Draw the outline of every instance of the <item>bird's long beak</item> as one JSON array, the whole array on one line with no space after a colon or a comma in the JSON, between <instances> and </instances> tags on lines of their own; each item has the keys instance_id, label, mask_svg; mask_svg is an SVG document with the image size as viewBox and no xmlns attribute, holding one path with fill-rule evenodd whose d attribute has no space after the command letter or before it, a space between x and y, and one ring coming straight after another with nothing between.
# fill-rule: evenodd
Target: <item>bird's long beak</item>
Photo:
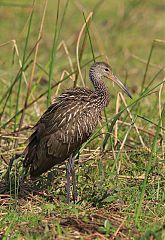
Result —
<instances>
[{"instance_id":1,"label":"bird's long beak","mask_svg":"<svg viewBox=\"0 0 165 240\"><path fill-rule=\"evenodd\" d=\"M132 100L132 97L127 88L126 89L126 85L125 87L124 85L115 75L111 74L108 76L108 78L118 85Z\"/></svg>"}]
</instances>

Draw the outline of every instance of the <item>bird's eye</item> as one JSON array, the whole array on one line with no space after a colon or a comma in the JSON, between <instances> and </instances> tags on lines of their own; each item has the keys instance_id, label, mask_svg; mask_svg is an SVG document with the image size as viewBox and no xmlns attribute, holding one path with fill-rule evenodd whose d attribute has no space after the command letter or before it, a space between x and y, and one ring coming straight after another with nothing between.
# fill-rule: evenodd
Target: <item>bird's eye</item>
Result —
<instances>
[{"instance_id":1,"label":"bird's eye","mask_svg":"<svg viewBox=\"0 0 165 240\"><path fill-rule=\"evenodd\" d=\"M107 72L110 70L107 68L103 69Z\"/></svg>"}]
</instances>

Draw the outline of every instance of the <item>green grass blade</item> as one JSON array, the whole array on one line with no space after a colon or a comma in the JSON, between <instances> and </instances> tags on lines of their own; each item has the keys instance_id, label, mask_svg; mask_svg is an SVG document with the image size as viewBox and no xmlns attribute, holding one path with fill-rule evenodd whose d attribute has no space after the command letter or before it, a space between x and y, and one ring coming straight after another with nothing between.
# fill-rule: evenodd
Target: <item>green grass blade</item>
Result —
<instances>
[{"instance_id":1,"label":"green grass blade","mask_svg":"<svg viewBox=\"0 0 165 240\"><path fill-rule=\"evenodd\" d=\"M56 21L54 33L53 43L51 52L50 63L49 73L48 88L47 102L47 106L49 106L51 103L51 85L54 73L55 58L56 56L57 47L59 39L60 34L64 20L66 12L68 6L69 0L67 0L66 4L65 5L62 17L61 22L58 29L59 16L60 14L60 0L58 0L57 8Z\"/></svg>"},{"instance_id":2,"label":"green grass blade","mask_svg":"<svg viewBox=\"0 0 165 240\"><path fill-rule=\"evenodd\" d=\"M142 205L144 198L145 191L147 186L147 183L148 179L152 164L153 163L155 164L157 149L157 141L159 133L161 128L160 127L162 119L165 117L165 105L164 103L162 112L161 114L161 118L160 116L158 124L156 128L156 133L153 140L151 152L147 167L145 174L145 178L143 182L142 189L140 196L139 203L136 209L135 216L135 223L138 227L139 223L139 219L141 211Z\"/></svg>"},{"instance_id":3,"label":"green grass blade","mask_svg":"<svg viewBox=\"0 0 165 240\"><path fill-rule=\"evenodd\" d=\"M84 13L83 11L84 22L85 20L87 32L89 40L92 53L94 64L95 62L95 58L93 46L90 34L89 29L88 23L86 22L86 18Z\"/></svg>"},{"instance_id":4,"label":"green grass blade","mask_svg":"<svg viewBox=\"0 0 165 240\"><path fill-rule=\"evenodd\" d=\"M21 71L26 71L31 64L32 62L31 60L30 62L25 65L24 63L24 68L22 70L20 69L15 78L13 82L4 94L1 100L0 99L0 103L1 105L4 100L5 102L1 112L1 115L2 117L5 110L7 104L12 93L14 87L20 78Z\"/></svg>"},{"instance_id":5,"label":"green grass blade","mask_svg":"<svg viewBox=\"0 0 165 240\"><path fill-rule=\"evenodd\" d=\"M15 113L17 113L19 108L20 95L21 93L22 77L23 72L22 70L24 67L26 56L27 49L30 33L32 22L33 15L34 9L35 0L33 2L33 6L30 17L28 26L27 35L25 40L25 44L23 54L22 66L19 80L18 87L17 95L16 104ZM17 117L15 117L14 130L15 131L17 127Z\"/></svg>"},{"instance_id":6,"label":"green grass blade","mask_svg":"<svg viewBox=\"0 0 165 240\"><path fill-rule=\"evenodd\" d=\"M52 47L50 61L49 75L48 86L47 104L47 108L51 103L51 83L53 78L54 70L55 57L56 43L57 31L59 18L60 4L60 0L58 0L57 8L56 19L54 34L53 42Z\"/></svg>"},{"instance_id":7,"label":"green grass blade","mask_svg":"<svg viewBox=\"0 0 165 240\"><path fill-rule=\"evenodd\" d=\"M142 93L145 83L147 74L149 66L149 65L153 51L154 47L154 43L156 42L153 41L150 51L146 66L146 67L143 79L141 87L141 91Z\"/></svg>"}]
</instances>

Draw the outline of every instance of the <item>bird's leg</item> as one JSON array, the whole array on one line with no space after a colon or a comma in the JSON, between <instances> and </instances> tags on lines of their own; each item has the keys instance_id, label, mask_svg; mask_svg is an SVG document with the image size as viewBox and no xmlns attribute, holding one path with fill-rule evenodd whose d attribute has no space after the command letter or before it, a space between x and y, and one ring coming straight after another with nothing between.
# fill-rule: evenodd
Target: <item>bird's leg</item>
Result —
<instances>
[{"instance_id":1,"label":"bird's leg","mask_svg":"<svg viewBox=\"0 0 165 240\"><path fill-rule=\"evenodd\" d=\"M66 166L66 172L67 182L66 186L67 194L67 202L69 205L70 201L70 183L71 169L71 164L72 154L69 158L69 159Z\"/></svg>"},{"instance_id":2,"label":"bird's leg","mask_svg":"<svg viewBox=\"0 0 165 240\"><path fill-rule=\"evenodd\" d=\"M73 189L73 198L74 204L77 200L77 196L78 198L76 187L76 178L74 166L74 158L71 154L72 159L71 157L71 173L72 177Z\"/></svg>"}]
</instances>

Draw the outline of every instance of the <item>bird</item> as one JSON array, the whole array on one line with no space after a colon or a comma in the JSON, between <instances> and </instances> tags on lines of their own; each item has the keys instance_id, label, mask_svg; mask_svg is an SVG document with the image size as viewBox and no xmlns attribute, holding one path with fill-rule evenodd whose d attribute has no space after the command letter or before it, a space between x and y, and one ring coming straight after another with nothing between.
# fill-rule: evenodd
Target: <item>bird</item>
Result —
<instances>
[{"instance_id":1,"label":"bird","mask_svg":"<svg viewBox=\"0 0 165 240\"><path fill-rule=\"evenodd\" d=\"M96 128L98 122L101 118L101 114L104 109L109 103L110 99L109 95L109 91L105 83L108 79L115 83L131 98L132 97L125 85L115 76L110 65L104 62L96 62L91 65L89 72L89 78L92 83L94 88L92 89L77 87L66 90L64 93L57 97L44 113L34 127L34 131L28 140L28 143L24 151L24 159L23 164L24 168L29 169L31 178L35 178L51 169L54 165L62 163L68 159L66 170L67 182L66 186L67 194L67 203L70 203L70 187L71 183L70 180L72 176L73 194L72 192L74 203L77 199L76 180L74 165L74 157L76 152L81 146L84 143L88 140Z\"/></svg>"}]
</instances>

